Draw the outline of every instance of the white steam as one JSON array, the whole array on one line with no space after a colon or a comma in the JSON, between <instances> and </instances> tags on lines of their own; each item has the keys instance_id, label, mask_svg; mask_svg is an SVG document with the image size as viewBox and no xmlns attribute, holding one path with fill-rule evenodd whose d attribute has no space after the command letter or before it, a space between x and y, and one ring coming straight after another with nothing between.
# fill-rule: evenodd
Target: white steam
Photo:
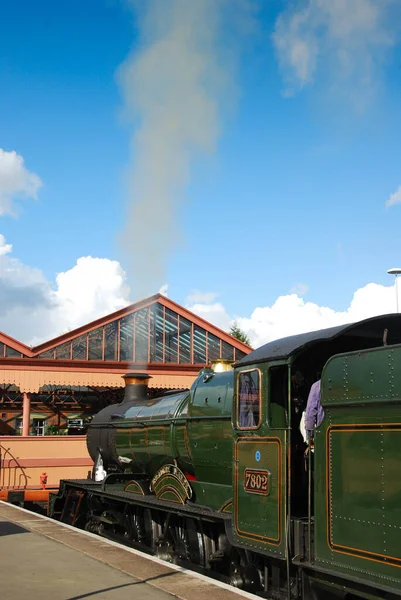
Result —
<instances>
[{"instance_id":1,"label":"white steam","mask_svg":"<svg viewBox=\"0 0 401 600\"><path fill-rule=\"evenodd\" d=\"M214 152L220 131L223 97L232 78L232 64L226 53L222 54L221 21L229 16L231 24L240 22L238 10L247 18L247 3L242 0L233 4L225 0L149 0L141 4L131 1L133 8L138 8L136 14L140 40L139 50L134 51L120 68L119 77L125 103L125 116L132 122L132 156L128 176L128 213L122 239L133 294L136 299L153 293L164 283L166 263L182 237L178 224L193 161L200 155Z\"/></svg>"}]
</instances>

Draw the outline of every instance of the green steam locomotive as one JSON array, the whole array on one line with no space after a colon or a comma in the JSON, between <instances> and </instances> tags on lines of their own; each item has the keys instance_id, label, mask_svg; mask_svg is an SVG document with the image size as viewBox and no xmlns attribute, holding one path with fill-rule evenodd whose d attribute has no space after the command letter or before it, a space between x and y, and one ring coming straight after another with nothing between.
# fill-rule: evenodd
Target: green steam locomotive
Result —
<instances>
[{"instance_id":1,"label":"green steam locomotive","mask_svg":"<svg viewBox=\"0 0 401 600\"><path fill-rule=\"evenodd\" d=\"M95 416L87 434L88 449L95 463L91 480L62 480L59 493L51 498L50 515L62 521L145 550L171 561L188 564L230 581L232 585L251 590L267 598L288 599L345 598L388 599L401 597L401 314L373 318L352 324L284 338L264 345L234 364L203 369L188 392L174 392L149 400L146 374L125 375L125 397L121 404L108 406ZM306 443L299 427L311 386L321 377L321 401L325 419L314 432L312 445Z\"/></svg>"}]
</instances>

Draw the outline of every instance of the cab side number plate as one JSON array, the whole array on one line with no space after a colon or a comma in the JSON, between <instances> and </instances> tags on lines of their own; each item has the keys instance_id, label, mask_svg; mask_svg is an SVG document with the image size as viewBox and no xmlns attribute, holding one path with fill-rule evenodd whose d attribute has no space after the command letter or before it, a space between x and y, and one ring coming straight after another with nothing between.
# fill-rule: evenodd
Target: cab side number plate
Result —
<instances>
[{"instance_id":1,"label":"cab side number plate","mask_svg":"<svg viewBox=\"0 0 401 600\"><path fill-rule=\"evenodd\" d=\"M268 495L269 491L269 472L265 470L249 469L245 469L244 480L244 488L246 492L265 495Z\"/></svg>"}]
</instances>

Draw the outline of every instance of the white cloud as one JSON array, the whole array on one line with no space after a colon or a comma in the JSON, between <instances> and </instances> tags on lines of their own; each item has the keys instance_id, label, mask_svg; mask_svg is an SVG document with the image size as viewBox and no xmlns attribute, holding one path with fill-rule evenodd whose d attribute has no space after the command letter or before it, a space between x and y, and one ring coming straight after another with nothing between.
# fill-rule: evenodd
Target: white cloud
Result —
<instances>
[{"instance_id":1,"label":"white cloud","mask_svg":"<svg viewBox=\"0 0 401 600\"><path fill-rule=\"evenodd\" d=\"M309 289L308 285L307 285L303 283L300 283L296 284L291 288L290 293L296 294L300 296L304 296L307 293Z\"/></svg>"},{"instance_id":2,"label":"white cloud","mask_svg":"<svg viewBox=\"0 0 401 600\"><path fill-rule=\"evenodd\" d=\"M294 12L287 11L279 16L276 22L275 31L273 35L273 39L275 47L281 67L286 71L290 78L294 79L302 86L311 81L316 67L317 58L319 50L317 40L315 36L314 29L310 24L310 8L306 6L302 10L301 6Z\"/></svg>"},{"instance_id":3,"label":"white cloud","mask_svg":"<svg viewBox=\"0 0 401 600\"><path fill-rule=\"evenodd\" d=\"M186 303L191 304L199 303L204 304L209 304L215 301L215 299L221 294L214 292L203 292L196 290L192 290L186 298Z\"/></svg>"},{"instance_id":4,"label":"white cloud","mask_svg":"<svg viewBox=\"0 0 401 600\"><path fill-rule=\"evenodd\" d=\"M129 304L129 289L126 284L125 273L118 262L104 258L82 257L78 259L76 265L67 271L58 274L54 283L47 280L42 271L28 266L10 255L12 246L5 243L4 236L0 236L0 330L26 343L34 345L121 308Z\"/></svg>"},{"instance_id":5,"label":"white cloud","mask_svg":"<svg viewBox=\"0 0 401 600\"><path fill-rule=\"evenodd\" d=\"M56 275L56 288L54 295L56 301L58 317L71 329L75 328L92 320L124 307L128 304L129 289L125 282L125 273L118 262L105 258L95 258L89 256L78 258L76 265L67 271Z\"/></svg>"},{"instance_id":6,"label":"white cloud","mask_svg":"<svg viewBox=\"0 0 401 600\"><path fill-rule=\"evenodd\" d=\"M11 252L12 250L12 245L10 244L6 244L4 235L0 234L0 256L5 255Z\"/></svg>"},{"instance_id":7,"label":"white cloud","mask_svg":"<svg viewBox=\"0 0 401 600\"><path fill-rule=\"evenodd\" d=\"M401 202L401 186L399 186L397 190L392 194L390 196L386 202L385 205L386 207L390 207L396 204L400 204Z\"/></svg>"},{"instance_id":8,"label":"white cloud","mask_svg":"<svg viewBox=\"0 0 401 600\"><path fill-rule=\"evenodd\" d=\"M167 297L168 297L168 284L165 284L161 286L159 290L159 293Z\"/></svg>"},{"instance_id":9,"label":"white cloud","mask_svg":"<svg viewBox=\"0 0 401 600\"><path fill-rule=\"evenodd\" d=\"M55 283L48 281L41 270L26 265L12 255L12 245L6 242L4 236L0 234L0 330L27 343L35 344L60 334L65 330L72 329L127 305L130 291L125 282L125 273L118 262L103 258L81 257L73 268L57 275ZM13 201L18 198L27 197L35 198L42 183L39 177L25 168L23 158L14 151L8 152L0 149L0 214L14 212Z\"/></svg>"},{"instance_id":10,"label":"white cloud","mask_svg":"<svg viewBox=\"0 0 401 600\"><path fill-rule=\"evenodd\" d=\"M119 263L105 258L81 257L72 268L57 275L55 282L49 282L40 270L27 266L11 255L12 247L0 234L0 330L26 343L34 345L117 310L129 304L129 289L126 283L126 275ZM215 294L204 294L203 298L213 301L186 303L187 308L227 332L234 321L249 335L253 346L257 347L269 341L290 335L356 321L375 315L396 311L394 286L386 286L370 283L355 292L347 310L338 312L333 308L308 302L295 293L278 297L272 305L255 308L250 315L230 315L222 303L214 301ZM197 298L202 298L200 291Z\"/></svg>"},{"instance_id":11,"label":"white cloud","mask_svg":"<svg viewBox=\"0 0 401 600\"><path fill-rule=\"evenodd\" d=\"M384 56L384 52L395 43L399 18L399 6L390 0L301 0L288 6L279 16L276 22L273 40L280 65L291 88L302 86L312 82L319 68L325 78L328 73L332 85L334 81L341 82L338 91L342 88L345 78L350 84L345 95L354 95L353 99L362 101L361 97L365 94L370 94Z\"/></svg>"},{"instance_id":12,"label":"white cloud","mask_svg":"<svg viewBox=\"0 0 401 600\"><path fill-rule=\"evenodd\" d=\"M376 315L396 312L394 286L384 286L373 283L369 283L355 292L347 311L340 311L311 302L306 302L296 294L292 294L281 296L270 306L260 307L255 308L249 317L230 316L222 304L198 304L188 307L192 311L227 331L235 320L239 327L250 336L252 346L256 348L264 343L290 335L311 331L356 321Z\"/></svg>"},{"instance_id":13,"label":"white cloud","mask_svg":"<svg viewBox=\"0 0 401 600\"><path fill-rule=\"evenodd\" d=\"M38 190L42 185L40 178L35 174L28 171L24 165L24 160L22 156L13 151L8 152L0 148L0 215L6 213L13 214L14 210L13 203L13 199L25 197L36 199Z\"/></svg>"},{"instance_id":14,"label":"white cloud","mask_svg":"<svg viewBox=\"0 0 401 600\"><path fill-rule=\"evenodd\" d=\"M231 324L232 320L226 311L225 307L221 303L217 302L211 303L203 303L200 302L192 304L186 304L186 308L203 318L224 330L228 330Z\"/></svg>"}]
</instances>

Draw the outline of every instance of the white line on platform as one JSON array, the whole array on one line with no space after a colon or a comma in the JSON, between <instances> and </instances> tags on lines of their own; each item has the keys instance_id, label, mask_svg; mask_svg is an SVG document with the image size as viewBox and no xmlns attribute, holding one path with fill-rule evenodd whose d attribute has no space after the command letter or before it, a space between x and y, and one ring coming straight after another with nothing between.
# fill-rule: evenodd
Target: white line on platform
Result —
<instances>
[{"instance_id":1,"label":"white line on platform","mask_svg":"<svg viewBox=\"0 0 401 600\"><path fill-rule=\"evenodd\" d=\"M190 575L207 583L227 590L242 597L251 600L260 600L260 597L245 591L240 590L223 582L211 578L207 576L163 560L159 558L145 553L139 550L132 548L90 532L82 530L68 524L60 522L38 513L33 513L26 509L0 500L0 505L7 506L21 511L31 515L35 514L36 518L25 522L37 522L43 520L81 534L103 543L107 546L111 545L171 569L181 573ZM147 580L143 580L145 584ZM23 521L20 526L23 526Z\"/></svg>"}]
</instances>

